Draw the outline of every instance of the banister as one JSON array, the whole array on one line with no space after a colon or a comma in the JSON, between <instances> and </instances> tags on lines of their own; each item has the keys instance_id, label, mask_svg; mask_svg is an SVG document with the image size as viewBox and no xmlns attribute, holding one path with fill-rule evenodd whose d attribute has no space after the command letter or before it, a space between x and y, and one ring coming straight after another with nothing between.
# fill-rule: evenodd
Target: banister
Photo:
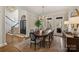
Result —
<instances>
[{"instance_id":1,"label":"banister","mask_svg":"<svg viewBox=\"0 0 79 59\"><path fill-rule=\"evenodd\" d=\"M5 16L6 18L15 23L15 21L10 18L11 17Z\"/></svg>"}]
</instances>

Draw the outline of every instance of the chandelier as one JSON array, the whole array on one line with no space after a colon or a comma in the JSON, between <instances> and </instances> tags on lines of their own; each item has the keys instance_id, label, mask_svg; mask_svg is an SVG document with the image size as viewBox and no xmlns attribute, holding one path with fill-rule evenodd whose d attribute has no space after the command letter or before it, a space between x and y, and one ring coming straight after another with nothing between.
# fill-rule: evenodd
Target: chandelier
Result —
<instances>
[{"instance_id":1,"label":"chandelier","mask_svg":"<svg viewBox=\"0 0 79 59\"><path fill-rule=\"evenodd\" d=\"M42 7L42 15L40 16L39 17L40 20L43 20L47 18L45 15L45 10L44 12L45 7L43 5Z\"/></svg>"}]
</instances>

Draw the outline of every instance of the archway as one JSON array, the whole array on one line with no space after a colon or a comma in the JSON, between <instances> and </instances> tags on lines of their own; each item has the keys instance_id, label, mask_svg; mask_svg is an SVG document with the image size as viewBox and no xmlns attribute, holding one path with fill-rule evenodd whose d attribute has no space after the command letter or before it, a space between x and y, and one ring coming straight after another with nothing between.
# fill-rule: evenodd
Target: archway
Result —
<instances>
[{"instance_id":1,"label":"archway","mask_svg":"<svg viewBox=\"0 0 79 59\"><path fill-rule=\"evenodd\" d=\"M20 22L20 33L22 34L26 34L26 15L22 15Z\"/></svg>"}]
</instances>

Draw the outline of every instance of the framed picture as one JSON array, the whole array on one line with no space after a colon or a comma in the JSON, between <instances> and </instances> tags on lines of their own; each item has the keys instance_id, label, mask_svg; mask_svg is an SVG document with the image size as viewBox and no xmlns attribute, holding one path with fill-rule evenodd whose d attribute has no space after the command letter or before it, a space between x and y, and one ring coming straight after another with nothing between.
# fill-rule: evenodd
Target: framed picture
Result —
<instances>
[{"instance_id":1,"label":"framed picture","mask_svg":"<svg viewBox=\"0 0 79 59\"><path fill-rule=\"evenodd\" d=\"M79 16L79 10L78 9L74 9L71 13L71 17L74 17Z\"/></svg>"}]
</instances>

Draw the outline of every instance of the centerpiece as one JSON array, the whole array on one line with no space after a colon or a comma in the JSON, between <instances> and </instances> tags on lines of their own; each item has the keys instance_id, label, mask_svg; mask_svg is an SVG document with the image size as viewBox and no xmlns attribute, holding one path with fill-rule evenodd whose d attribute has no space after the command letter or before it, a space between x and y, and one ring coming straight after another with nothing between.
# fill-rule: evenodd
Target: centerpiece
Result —
<instances>
[{"instance_id":1,"label":"centerpiece","mask_svg":"<svg viewBox=\"0 0 79 59\"><path fill-rule=\"evenodd\" d=\"M43 25L41 20L37 20L35 23L35 25L38 29L38 31L41 35L42 33L42 27Z\"/></svg>"}]
</instances>

